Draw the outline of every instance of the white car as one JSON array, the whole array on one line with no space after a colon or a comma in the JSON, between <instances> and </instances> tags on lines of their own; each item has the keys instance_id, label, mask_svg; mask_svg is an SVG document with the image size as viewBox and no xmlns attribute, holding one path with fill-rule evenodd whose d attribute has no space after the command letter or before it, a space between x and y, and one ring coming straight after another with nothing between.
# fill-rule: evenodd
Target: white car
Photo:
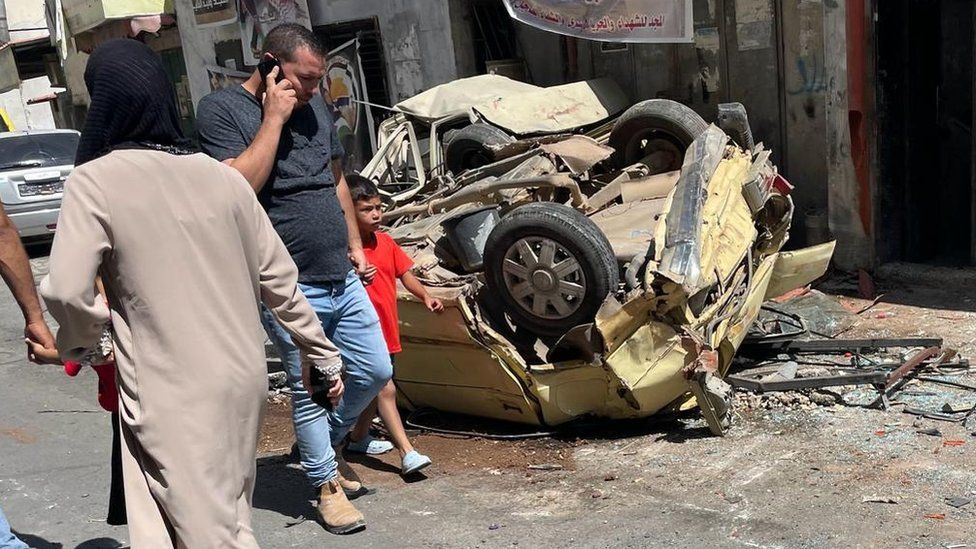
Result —
<instances>
[{"instance_id":1,"label":"white car","mask_svg":"<svg viewBox=\"0 0 976 549\"><path fill-rule=\"evenodd\" d=\"M74 159L80 135L76 130L43 130L36 131L0 133L0 201L24 241L53 239L61 203L64 182L74 166Z\"/></svg>"}]
</instances>

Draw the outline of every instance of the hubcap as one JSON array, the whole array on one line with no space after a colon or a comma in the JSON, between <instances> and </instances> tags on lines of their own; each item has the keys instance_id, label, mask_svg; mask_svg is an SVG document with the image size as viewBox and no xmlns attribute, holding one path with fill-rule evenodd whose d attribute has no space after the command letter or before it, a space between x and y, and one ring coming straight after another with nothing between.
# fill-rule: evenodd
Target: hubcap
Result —
<instances>
[{"instance_id":1,"label":"hubcap","mask_svg":"<svg viewBox=\"0 0 976 549\"><path fill-rule=\"evenodd\" d=\"M586 290L586 280L578 260L556 241L543 237L526 237L517 241L506 251L503 267L504 280L508 292L524 310L539 318L557 320L569 317L581 306Z\"/></svg>"}]
</instances>

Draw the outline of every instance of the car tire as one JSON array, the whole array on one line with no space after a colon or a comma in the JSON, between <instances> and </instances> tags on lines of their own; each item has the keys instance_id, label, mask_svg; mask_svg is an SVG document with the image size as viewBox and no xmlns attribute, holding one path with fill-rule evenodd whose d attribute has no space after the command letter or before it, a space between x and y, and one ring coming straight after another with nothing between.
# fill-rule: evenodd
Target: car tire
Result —
<instances>
[{"instance_id":1,"label":"car tire","mask_svg":"<svg viewBox=\"0 0 976 549\"><path fill-rule=\"evenodd\" d=\"M495 161L495 154L491 147L516 141L513 137L497 127L482 123L474 123L453 132L446 146L445 155L446 168L455 175L459 174L466 170L489 164Z\"/></svg>"},{"instance_id":2,"label":"car tire","mask_svg":"<svg viewBox=\"0 0 976 549\"><path fill-rule=\"evenodd\" d=\"M611 131L608 143L615 151L611 160L615 167L622 168L649 158L648 166L652 174L680 170L685 152L695 138L707 129L708 124L694 110L680 103L664 99L651 99L636 104L627 109L616 121Z\"/></svg>"},{"instance_id":3,"label":"car tire","mask_svg":"<svg viewBox=\"0 0 976 549\"><path fill-rule=\"evenodd\" d=\"M600 229L587 217L570 207L558 203L540 202L517 207L504 217L488 236L485 249L485 274L488 290L503 302L506 312L514 324L540 336L559 336L578 325L591 322L608 295L616 289L619 282L618 265L610 243Z\"/></svg>"}]
</instances>

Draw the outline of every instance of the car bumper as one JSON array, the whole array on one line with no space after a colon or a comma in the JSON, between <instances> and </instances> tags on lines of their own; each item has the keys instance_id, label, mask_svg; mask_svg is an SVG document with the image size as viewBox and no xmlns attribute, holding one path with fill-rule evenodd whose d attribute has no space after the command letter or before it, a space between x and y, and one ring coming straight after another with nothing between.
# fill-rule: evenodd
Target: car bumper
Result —
<instances>
[{"instance_id":1,"label":"car bumper","mask_svg":"<svg viewBox=\"0 0 976 549\"><path fill-rule=\"evenodd\" d=\"M8 212L9 217L16 227L21 238L28 239L52 238L54 234L60 210L60 205L42 208L19 212Z\"/></svg>"}]
</instances>

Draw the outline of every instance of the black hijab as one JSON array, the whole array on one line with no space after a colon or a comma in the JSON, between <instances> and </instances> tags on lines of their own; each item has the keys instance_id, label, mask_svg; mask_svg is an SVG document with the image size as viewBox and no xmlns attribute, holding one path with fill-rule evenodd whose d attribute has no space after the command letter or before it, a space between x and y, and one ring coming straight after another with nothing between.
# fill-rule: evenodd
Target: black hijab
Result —
<instances>
[{"instance_id":1,"label":"black hijab","mask_svg":"<svg viewBox=\"0 0 976 549\"><path fill-rule=\"evenodd\" d=\"M89 58L84 77L91 101L76 155L75 165L80 165L117 149L143 148L161 150L175 154L189 154L195 152L181 131L175 93L164 69L161 58L145 44L131 39L114 39L99 45Z\"/></svg>"}]
</instances>

